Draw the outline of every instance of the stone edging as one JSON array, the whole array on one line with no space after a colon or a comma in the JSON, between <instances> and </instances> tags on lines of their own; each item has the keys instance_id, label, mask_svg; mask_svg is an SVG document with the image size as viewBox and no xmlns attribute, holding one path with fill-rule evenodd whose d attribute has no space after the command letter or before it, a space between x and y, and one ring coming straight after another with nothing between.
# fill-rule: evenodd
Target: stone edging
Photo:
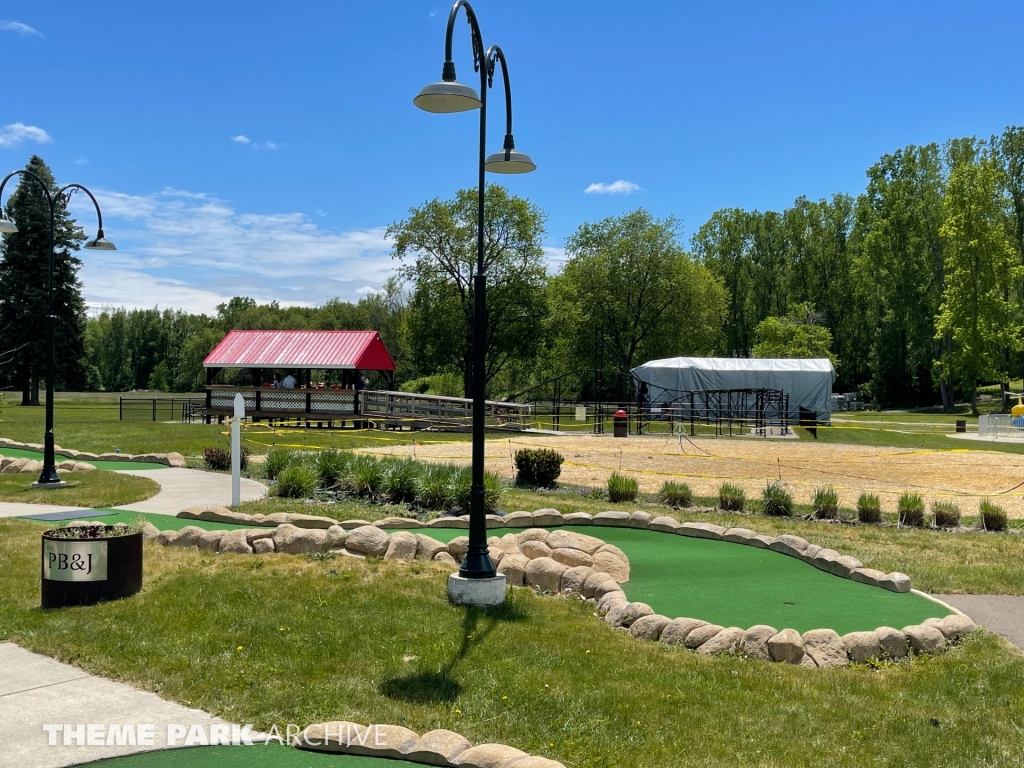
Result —
<instances>
[{"instance_id":1,"label":"stone edging","mask_svg":"<svg viewBox=\"0 0 1024 768\"><path fill-rule=\"evenodd\" d=\"M31 459L7 457L0 454L0 474L39 474L43 467L43 462ZM91 464L68 459L57 463L56 467L61 472L84 471L91 471L97 468Z\"/></svg>"},{"instance_id":2,"label":"stone edging","mask_svg":"<svg viewBox=\"0 0 1024 768\"><path fill-rule=\"evenodd\" d=\"M765 624L749 628L725 627L689 617L671 618L655 614L647 604L628 601L618 582L603 574L579 577L582 566L563 569L556 590L552 573L542 581L528 573L496 564L512 585L523 584L549 592L570 593L595 602L599 614L617 630L628 632L636 638L684 646L703 654L736 653L771 661L782 661L811 668L843 666L878 656L903 658L912 650L921 653L934 653L977 628L972 620L936 599L912 589L909 577L899 572L887 573L864 567L858 559L810 543L800 537L787 534L777 537L762 536L747 528L728 528L704 522L680 522L668 516L652 517L649 513L616 511L562 515L557 509L542 509L535 512L514 512L504 516L487 515L488 528L545 528L568 524L636 528L753 546L792 556L831 574L899 593L913 591L953 611L954 615L898 629L886 627L839 636L833 629L815 629L801 634L793 629L778 630ZM468 516L438 518L427 523L408 518L389 518L372 524L362 520L338 522L318 516L283 513L249 516L222 508L195 508L181 512L178 517L266 526L290 523L287 527L337 528L339 532L345 527L392 529L469 528ZM501 557L502 543L509 536L489 539L492 556ZM272 535L267 532L257 532L263 537Z\"/></svg>"},{"instance_id":3,"label":"stone edging","mask_svg":"<svg viewBox=\"0 0 1024 768\"><path fill-rule=\"evenodd\" d=\"M145 463L157 463L172 467L186 467L185 458L179 453L172 452L165 454L154 453L133 455L131 454L113 453L96 454L67 449L54 445L55 454L77 461L115 461ZM24 443L0 437L0 448L4 447L43 452L44 446L40 444Z\"/></svg>"},{"instance_id":4,"label":"stone edging","mask_svg":"<svg viewBox=\"0 0 1024 768\"><path fill-rule=\"evenodd\" d=\"M566 768L562 762L533 755L503 744L489 743L474 746L463 736L450 730L438 729L420 735L404 727L395 725L361 725L345 721L332 721L308 726L293 739L292 746L303 750L396 759L429 765L465 768Z\"/></svg>"}]
</instances>

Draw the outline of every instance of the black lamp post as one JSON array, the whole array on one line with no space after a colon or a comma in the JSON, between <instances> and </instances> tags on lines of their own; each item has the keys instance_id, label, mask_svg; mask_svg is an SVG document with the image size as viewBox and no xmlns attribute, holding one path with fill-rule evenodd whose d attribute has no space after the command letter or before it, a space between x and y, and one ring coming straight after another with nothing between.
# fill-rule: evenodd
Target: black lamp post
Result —
<instances>
[{"instance_id":1,"label":"black lamp post","mask_svg":"<svg viewBox=\"0 0 1024 768\"><path fill-rule=\"evenodd\" d=\"M436 113L449 113L480 109L477 242L477 262L474 280L474 305L472 395L473 402L472 439L472 477L468 550L459 572L463 578L480 579L495 577L495 568L489 556L487 543L484 477L485 363L487 324L484 246L485 171L497 173L525 173L535 170L536 166L528 156L515 150L512 129L511 95L506 60L498 45L485 49L479 25L472 7L466 0L456 0L450 12L447 27L442 81L424 87L414 99L414 105L426 111ZM494 71L499 61L501 65L505 92L506 132L502 151L486 156L486 115L487 91L493 84ZM470 87L457 82L452 54L454 25L460 8L464 8L471 31L475 71L480 73L480 94Z\"/></svg>"},{"instance_id":2,"label":"black lamp post","mask_svg":"<svg viewBox=\"0 0 1024 768\"><path fill-rule=\"evenodd\" d=\"M18 175L34 181L45 196L50 216L48 274L48 312L46 316L46 328L48 352L46 379L46 401L43 469L38 480L33 486L41 488L57 488L66 486L57 473L54 449L55 443L53 429L53 397L55 369L54 303L53 287L56 208L58 204L66 204L74 190L81 190L87 194L94 204L98 219L97 237L86 242L83 248L91 250L116 250L114 244L105 238L102 225L102 217L98 203L92 193L84 186L72 183L63 187L54 195L37 175L27 170L17 170L8 174L0 184L0 200L6 183L14 176ZM17 233L18 227L0 210L0 233Z\"/></svg>"}]
</instances>

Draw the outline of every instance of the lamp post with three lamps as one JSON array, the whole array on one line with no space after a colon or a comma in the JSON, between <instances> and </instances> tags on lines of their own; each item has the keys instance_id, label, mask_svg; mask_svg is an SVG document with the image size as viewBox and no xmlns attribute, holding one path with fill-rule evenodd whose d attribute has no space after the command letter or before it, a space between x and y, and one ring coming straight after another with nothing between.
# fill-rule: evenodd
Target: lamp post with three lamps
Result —
<instances>
[{"instance_id":1,"label":"lamp post with three lamps","mask_svg":"<svg viewBox=\"0 0 1024 768\"><path fill-rule=\"evenodd\" d=\"M90 250L116 250L115 245L105 238L102 223L102 215L98 203L93 195L86 187L74 183L66 185L53 193L38 175L29 170L17 170L8 174L0 183L0 201L7 182L14 176L21 176L34 182L42 192L47 204L49 213L48 308L46 319L46 332L48 352L46 376L46 401L43 469L33 487L51 489L66 486L57 473L55 458L55 443L53 429L54 383L55 370L54 281L55 222L57 205L66 205L72 193L77 190L85 192L94 204L98 220L97 237L86 242L84 248ZM17 225L0 210L0 233L9 234L18 232Z\"/></svg>"},{"instance_id":2,"label":"lamp post with three lamps","mask_svg":"<svg viewBox=\"0 0 1024 768\"><path fill-rule=\"evenodd\" d=\"M509 79L505 57L500 47L493 45L486 49L475 13L467 0L456 0L448 17L442 81L424 87L414 99L415 106L432 113L451 113L480 109L477 232L477 259L473 285L474 307L472 362L472 476L468 549L457 578L449 579L449 594L455 602L481 606L499 604L505 600L503 577L498 577L487 547L484 477L485 372L487 322L486 307L486 279L484 245L485 172L514 174L532 172L536 167L530 157L516 150L512 132L512 112ZM452 54L454 25L460 8L464 8L470 26L475 70L480 73L480 93L457 81ZM506 131L502 151L486 156L486 119L487 91L493 84L494 71L500 61L505 95Z\"/></svg>"}]
</instances>

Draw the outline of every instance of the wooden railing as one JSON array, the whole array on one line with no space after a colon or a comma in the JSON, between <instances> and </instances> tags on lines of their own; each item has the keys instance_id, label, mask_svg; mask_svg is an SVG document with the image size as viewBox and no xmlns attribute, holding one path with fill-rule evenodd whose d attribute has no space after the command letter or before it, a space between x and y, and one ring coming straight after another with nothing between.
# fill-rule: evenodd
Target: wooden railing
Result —
<instances>
[{"instance_id":1,"label":"wooden railing","mask_svg":"<svg viewBox=\"0 0 1024 768\"><path fill-rule=\"evenodd\" d=\"M360 393L360 414L370 420L379 420L400 426L404 423L414 426L418 424L422 427L425 422L447 427L470 427L472 422L472 399L389 391L366 391ZM521 429L527 426L531 410L529 405L496 401L486 401L487 417L487 426Z\"/></svg>"}]
</instances>

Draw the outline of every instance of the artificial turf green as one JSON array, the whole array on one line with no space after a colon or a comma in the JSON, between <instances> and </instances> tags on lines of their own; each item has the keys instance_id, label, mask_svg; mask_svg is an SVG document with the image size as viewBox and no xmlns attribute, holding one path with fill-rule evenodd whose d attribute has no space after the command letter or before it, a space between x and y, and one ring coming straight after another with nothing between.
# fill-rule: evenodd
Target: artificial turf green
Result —
<instances>
[{"instance_id":1,"label":"artificial turf green","mask_svg":"<svg viewBox=\"0 0 1024 768\"><path fill-rule=\"evenodd\" d=\"M131 524L141 518L151 523L161 530L179 530L187 526L196 526L206 530L216 530L255 527L247 525L237 525L181 518L163 514L139 512L112 508L98 508L94 509L82 509L81 517L75 519L92 520L91 515L98 511L112 512L114 514L95 518L97 522L102 522L107 525L112 525L116 523L124 523ZM59 524L52 521L33 520L25 517L29 521L43 524L49 527L53 527Z\"/></svg>"},{"instance_id":2,"label":"artificial turf green","mask_svg":"<svg viewBox=\"0 0 1024 768\"><path fill-rule=\"evenodd\" d=\"M168 469L166 465L158 463L123 461L100 461L89 459L83 461L93 465L98 469L110 471L125 470L139 470ZM44 454L36 451L4 447L0 447L0 456L15 458L24 458L42 462ZM69 458L58 455L55 458L58 464Z\"/></svg>"},{"instance_id":3,"label":"artificial turf green","mask_svg":"<svg viewBox=\"0 0 1024 768\"><path fill-rule=\"evenodd\" d=\"M841 634L887 626L899 628L950 613L939 605L912 593L899 594L829 574L793 557L752 546L638 529L583 526L572 529L596 537L625 551L631 565L630 581L622 586L629 600L647 603L657 613L673 618L687 616L726 626L748 627L761 624L804 631L828 627ZM445 542L468 532L457 529L434 529L427 534ZM491 529L488 536L501 536L514 531L510 529Z\"/></svg>"},{"instance_id":4,"label":"artificial turf green","mask_svg":"<svg viewBox=\"0 0 1024 768\"><path fill-rule=\"evenodd\" d=\"M392 766L413 766L410 762L370 757L341 755L303 751L274 744L267 746L259 745L245 747L198 747L164 750L108 759L85 764L97 768L388 768Z\"/></svg>"}]
</instances>

